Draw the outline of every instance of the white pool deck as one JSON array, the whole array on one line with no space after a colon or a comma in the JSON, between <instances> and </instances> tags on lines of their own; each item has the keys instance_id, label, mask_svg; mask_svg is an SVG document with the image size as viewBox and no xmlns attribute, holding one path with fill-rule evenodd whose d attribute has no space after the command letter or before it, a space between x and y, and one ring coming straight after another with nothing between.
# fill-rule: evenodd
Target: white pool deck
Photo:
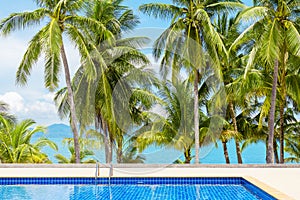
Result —
<instances>
[{"instance_id":1,"label":"white pool deck","mask_svg":"<svg viewBox=\"0 0 300 200\"><path fill-rule=\"evenodd\" d=\"M243 177L276 197L276 198L286 200L291 199L300 200L300 165L200 165L154 165L132 164L116 164L112 166L112 176L115 177ZM0 177L95 177L96 171L96 164L71 164L73 165L57 164L48 165L44 164L40 165L36 164L25 165L11 164L0 164ZM100 164L99 167L100 177L107 177L110 173L110 165Z\"/></svg>"}]
</instances>

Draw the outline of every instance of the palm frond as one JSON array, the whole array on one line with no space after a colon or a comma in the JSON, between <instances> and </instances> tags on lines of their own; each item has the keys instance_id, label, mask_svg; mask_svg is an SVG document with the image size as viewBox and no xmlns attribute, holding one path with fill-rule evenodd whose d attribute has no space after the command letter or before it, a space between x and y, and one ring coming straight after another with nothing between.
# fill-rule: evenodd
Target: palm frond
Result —
<instances>
[{"instance_id":1,"label":"palm frond","mask_svg":"<svg viewBox=\"0 0 300 200\"><path fill-rule=\"evenodd\" d=\"M237 23L238 22L242 21L247 23L248 22L258 21L263 18L267 15L267 12L269 12L269 8L262 6L255 6L247 8L240 12L236 19Z\"/></svg>"},{"instance_id":2,"label":"palm frond","mask_svg":"<svg viewBox=\"0 0 300 200\"><path fill-rule=\"evenodd\" d=\"M52 141L46 138L40 138L33 144L34 148L41 149L43 147L48 146L54 150L58 151L58 146Z\"/></svg>"},{"instance_id":3,"label":"palm frond","mask_svg":"<svg viewBox=\"0 0 300 200\"><path fill-rule=\"evenodd\" d=\"M57 21L56 20L52 20L49 24L47 30L45 34L45 38L47 38L47 42L43 45L43 47L45 51L45 72L44 70L45 78L45 87L49 89L51 91L57 88L58 86L59 79L58 75L60 70L60 62L61 64L60 55L61 49L63 44L62 39L62 33L59 25Z\"/></svg>"},{"instance_id":4,"label":"palm frond","mask_svg":"<svg viewBox=\"0 0 300 200\"><path fill-rule=\"evenodd\" d=\"M49 10L48 10L44 8L40 8L31 12L14 13L12 14L8 17L4 19L0 22L0 32L1 30L2 34L7 35L14 31L18 29L24 29L24 28L36 25L39 25L40 23L47 14L49 14Z\"/></svg>"},{"instance_id":5,"label":"palm frond","mask_svg":"<svg viewBox=\"0 0 300 200\"><path fill-rule=\"evenodd\" d=\"M299 32L295 26L294 25L294 24L288 21L286 21L286 25L288 28L286 29L287 33L286 35L287 39L287 42L288 48L293 55L300 57L300 36Z\"/></svg>"},{"instance_id":6,"label":"palm frond","mask_svg":"<svg viewBox=\"0 0 300 200\"><path fill-rule=\"evenodd\" d=\"M170 19L177 15L183 11L183 8L178 7L173 5L168 4L156 3L151 3L149 4L144 4L139 7L139 10L148 15L151 15L155 17L155 18L166 19Z\"/></svg>"},{"instance_id":7,"label":"palm frond","mask_svg":"<svg viewBox=\"0 0 300 200\"><path fill-rule=\"evenodd\" d=\"M76 27L69 24L69 25L66 26L66 32L71 39L71 41L73 41L75 45L75 47L77 47L80 53L81 57L81 62L84 63L85 69L86 74L88 75L88 79L91 80L95 79L97 76L97 70L93 60L93 55L90 54L91 49L89 49L89 45L90 46L85 39L85 38L81 33Z\"/></svg>"},{"instance_id":8,"label":"palm frond","mask_svg":"<svg viewBox=\"0 0 300 200\"><path fill-rule=\"evenodd\" d=\"M283 37L281 33L282 33L281 29L276 20L273 21L273 22L266 25L265 30L262 36L261 37L262 46L260 50L260 54L263 60L264 61L273 67L275 59L278 59L280 54L280 48L282 45L282 37Z\"/></svg>"},{"instance_id":9,"label":"palm frond","mask_svg":"<svg viewBox=\"0 0 300 200\"><path fill-rule=\"evenodd\" d=\"M210 4L206 6L206 8L215 10L216 12L217 10L219 14L221 12L219 11L228 12L236 12L236 11L245 9L246 7L245 5L239 2L227 1L223 1L225 2L219 2Z\"/></svg>"},{"instance_id":10,"label":"palm frond","mask_svg":"<svg viewBox=\"0 0 300 200\"><path fill-rule=\"evenodd\" d=\"M29 75L30 77L31 70L33 66L38 60L41 54L43 46L45 32L47 31L48 27L45 27L39 31L31 40L29 44L29 46L26 51L18 68L16 75L16 83L19 84L23 85L27 83L27 79Z\"/></svg>"}]
</instances>

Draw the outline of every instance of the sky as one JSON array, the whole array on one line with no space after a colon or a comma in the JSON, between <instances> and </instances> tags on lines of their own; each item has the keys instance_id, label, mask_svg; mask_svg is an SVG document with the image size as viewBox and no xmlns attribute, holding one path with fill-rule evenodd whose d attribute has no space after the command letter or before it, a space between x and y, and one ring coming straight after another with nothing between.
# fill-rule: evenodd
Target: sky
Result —
<instances>
[{"instance_id":1,"label":"sky","mask_svg":"<svg viewBox=\"0 0 300 200\"><path fill-rule=\"evenodd\" d=\"M27 119L29 118L35 120L40 125L49 125L55 123L63 123L68 124L67 120L61 120L57 114L57 110L53 101L54 94L45 89L43 79L43 63L41 59L33 68L31 75L26 86L20 86L15 84L15 78L17 69L26 50L28 43L39 27L16 31L6 37L0 36L0 90L0 100L9 104L11 113L15 114L19 120ZM123 4L128 6L134 10L135 14L139 16L141 23L134 34L142 34L149 37L149 33L151 32L153 38L159 35L159 33L169 24L165 21L157 20L141 14L137 9L142 3L157 2L171 2L167 0L162 1L144 0L125 0ZM34 1L28 0L0 0L0 19L6 18L10 14L16 12L30 11L36 8ZM66 43L66 49L70 67L71 69L71 74L73 74L79 65L78 53L70 43ZM63 73L61 73L60 80L60 87L64 87L65 83Z\"/></svg>"},{"instance_id":2,"label":"sky","mask_svg":"<svg viewBox=\"0 0 300 200\"><path fill-rule=\"evenodd\" d=\"M33 68L31 75L26 86L19 86L15 84L15 77L17 69L26 50L28 44L34 33L36 33L39 27L23 30L18 30L6 37L0 36L0 91L0 100L9 104L11 113L15 114L19 120L27 119L29 118L35 120L40 125L49 125L55 123L63 123L68 124L66 120L61 121L57 114L57 110L53 101L54 94L45 89L43 79L43 62L39 61ZM131 34L150 37L153 41L168 25L168 21L159 20L142 14L142 13L137 10L138 6L144 3L159 2L170 3L172 0L124 0L123 4L133 9L135 14L139 16L141 22L137 29ZM37 7L32 0L0 0L0 20L15 12L20 12L33 10ZM71 70L71 74L73 74L79 65L78 53L70 43L66 42L66 50ZM65 86L63 73L61 73L60 80L60 88ZM151 48L145 49L150 59L154 62L151 56Z\"/></svg>"}]
</instances>

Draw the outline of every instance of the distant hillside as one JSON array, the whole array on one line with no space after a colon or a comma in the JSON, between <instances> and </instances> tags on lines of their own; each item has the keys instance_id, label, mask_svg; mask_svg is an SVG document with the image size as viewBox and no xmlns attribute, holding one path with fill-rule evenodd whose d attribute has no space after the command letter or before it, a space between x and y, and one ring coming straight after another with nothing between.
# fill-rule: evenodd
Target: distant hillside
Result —
<instances>
[{"instance_id":1,"label":"distant hillside","mask_svg":"<svg viewBox=\"0 0 300 200\"><path fill-rule=\"evenodd\" d=\"M53 124L49 126L48 125L46 134L41 133L39 132L34 135L33 138L47 137L48 138L72 138L73 136L72 132L70 127L64 124Z\"/></svg>"},{"instance_id":2,"label":"distant hillside","mask_svg":"<svg viewBox=\"0 0 300 200\"><path fill-rule=\"evenodd\" d=\"M68 126L64 124L55 124L48 126L47 133L46 132L46 137L53 138L68 138L73 137L72 134L71 128Z\"/></svg>"}]
</instances>

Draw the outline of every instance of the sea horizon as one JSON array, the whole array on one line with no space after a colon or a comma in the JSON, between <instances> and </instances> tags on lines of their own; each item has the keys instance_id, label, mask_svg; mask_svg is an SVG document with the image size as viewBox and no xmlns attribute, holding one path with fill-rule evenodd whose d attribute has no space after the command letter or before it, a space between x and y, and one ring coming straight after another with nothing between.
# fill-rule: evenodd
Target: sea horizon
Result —
<instances>
[{"instance_id":1,"label":"sea horizon","mask_svg":"<svg viewBox=\"0 0 300 200\"><path fill-rule=\"evenodd\" d=\"M68 125L62 124L53 124L48 126L48 130L46 134L41 133L37 133L32 139L35 140L42 136L46 137L56 143L58 147L58 151L54 150L49 147L45 147L41 150L48 155L50 160L54 163L59 163L55 157L56 154L61 154L69 159L70 155L67 144L63 144L63 140L66 138L72 138L72 133L71 129ZM145 149L141 154L145 159L144 164L172 164L176 159L184 160L183 153L177 150L172 148L163 147L152 145ZM265 164L266 151L266 147L264 142L260 141L259 142L251 144L245 148L242 152L243 164ZM217 145L213 144L208 147L200 148L200 163L205 164L226 164L222 147L222 143L219 141ZM228 153L231 164L238 164L235 148L235 143L233 139L227 142ZM97 149L88 149L93 151L95 155L90 157L98 161L98 162L105 163L104 147ZM115 152L113 152L113 163L116 163ZM194 149L192 149L192 155L194 155ZM195 162L192 159L191 163ZM288 154L284 155L288 157Z\"/></svg>"}]
</instances>

